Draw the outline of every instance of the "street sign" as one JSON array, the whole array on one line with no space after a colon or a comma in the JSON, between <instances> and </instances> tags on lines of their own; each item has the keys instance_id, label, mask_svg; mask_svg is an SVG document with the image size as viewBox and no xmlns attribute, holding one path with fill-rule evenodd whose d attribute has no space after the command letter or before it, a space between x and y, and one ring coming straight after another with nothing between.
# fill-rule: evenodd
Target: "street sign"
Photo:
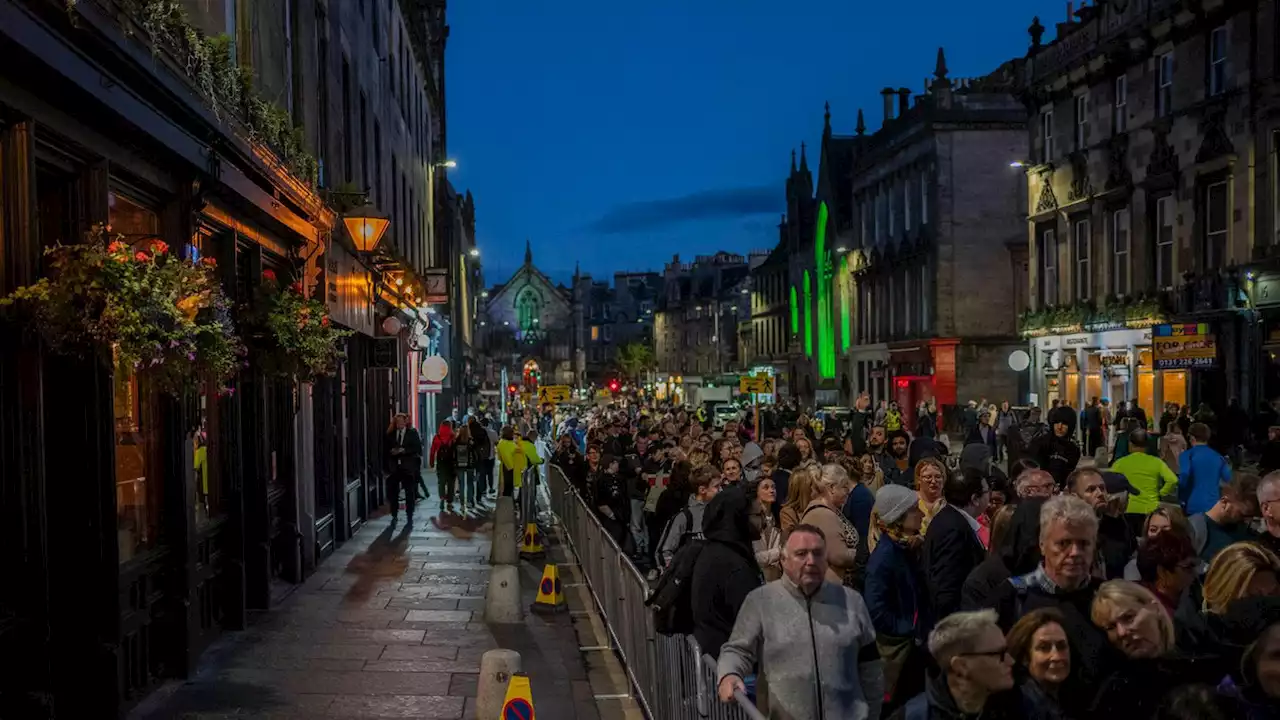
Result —
<instances>
[{"instance_id":1,"label":"street sign","mask_svg":"<svg viewBox=\"0 0 1280 720\"><path fill-rule=\"evenodd\" d=\"M774 382L772 377L766 374L761 374L754 376L741 376L739 391L743 393L772 394L774 391Z\"/></svg>"},{"instance_id":2,"label":"street sign","mask_svg":"<svg viewBox=\"0 0 1280 720\"><path fill-rule=\"evenodd\" d=\"M571 387L563 385L556 385L552 386L543 386L538 389L538 404L551 403L557 404L564 403L571 401Z\"/></svg>"}]
</instances>

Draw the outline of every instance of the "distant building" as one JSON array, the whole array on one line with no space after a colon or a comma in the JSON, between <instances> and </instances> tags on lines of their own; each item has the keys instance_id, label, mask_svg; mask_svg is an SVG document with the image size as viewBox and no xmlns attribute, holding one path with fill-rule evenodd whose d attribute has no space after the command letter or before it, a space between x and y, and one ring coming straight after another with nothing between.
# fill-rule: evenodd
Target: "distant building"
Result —
<instances>
[{"instance_id":1,"label":"distant building","mask_svg":"<svg viewBox=\"0 0 1280 720\"><path fill-rule=\"evenodd\" d=\"M655 313L653 336L659 376L664 378L719 378L727 374L735 374L745 367L745 357L739 346L740 326L750 322L750 262L764 262L768 254L762 251L746 256L721 251L712 256L697 256L693 263L683 263L677 254L663 269L663 296Z\"/></svg>"},{"instance_id":2,"label":"distant building","mask_svg":"<svg viewBox=\"0 0 1280 720\"><path fill-rule=\"evenodd\" d=\"M654 313L658 306L663 285L663 276L655 272L614 272L612 287L607 281L599 282L593 280L591 275L576 272L573 284L575 298L581 309L584 336L580 342L586 353L586 382L601 387L619 374L618 350L630 343L638 343L653 348ZM643 378L630 378L638 381Z\"/></svg>"},{"instance_id":3,"label":"distant building","mask_svg":"<svg viewBox=\"0 0 1280 720\"><path fill-rule=\"evenodd\" d=\"M1173 0L1087 5L1056 25L1056 39L1046 45L1039 17L1031 24L1024 99L1029 116L1025 243L1029 257L1030 290L1020 328L1030 354L1032 386L1043 405L1055 400L1078 407L1095 397L1137 400L1149 417L1159 417L1165 403L1197 406L1202 400L1221 411L1233 395L1251 409L1280 394L1280 369L1275 360L1280 332L1280 218L1277 214L1280 125L1277 112L1275 3L1210 2L1192 12ZM1207 330L1186 337L1199 351L1156 358L1152 328L1165 322Z\"/></svg>"},{"instance_id":4,"label":"distant building","mask_svg":"<svg viewBox=\"0 0 1280 720\"><path fill-rule=\"evenodd\" d=\"M884 113L882 128L868 136L860 119L852 175L853 219L848 267L853 276L850 361L854 389L910 407L932 398L942 408L978 399L1024 401L1026 390L1009 364L1009 354L1022 348L1016 333L1018 295L1025 295L1022 205L1023 174L1010 164L1027 156L1025 115L1016 96L1022 61L1008 62L986 77L951 80L940 48L932 81L912 105L909 89L883 89Z\"/></svg>"},{"instance_id":5,"label":"distant building","mask_svg":"<svg viewBox=\"0 0 1280 720\"><path fill-rule=\"evenodd\" d=\"M581 319L572 291L562 284L558 285L534 266L531 248L527 243L524 263L508 281L490 289L483 308L480 333L484 357L487 363L484 375L491 387L496 387L502 368L508 371L508 382L528 390L541 385L578 385L585 371L585 358L578 339Z\"/></svg>"}]
</instances>

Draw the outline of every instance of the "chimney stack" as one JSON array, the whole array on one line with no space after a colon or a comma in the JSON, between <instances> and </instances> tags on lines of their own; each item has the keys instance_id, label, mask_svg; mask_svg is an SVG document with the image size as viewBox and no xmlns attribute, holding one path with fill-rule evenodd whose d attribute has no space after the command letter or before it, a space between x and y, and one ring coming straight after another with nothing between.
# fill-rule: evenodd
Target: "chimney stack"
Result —
<instances>
[{"instance_id":1,"label":"chimney stack","mask_svg":"<svg viewBox=\"0 0 1280 720\"><path fill-rule=\"evenodd\" d=\"M905 116L910 108L910 97L911 93L910 89L904 87L897 90L897 92L899 99L899 107L898 116L901 117Z\"/></svg>"},{"instance_id":2,"label":"chimney stack","mask_svg":"<svg viewBox=\"0 0 1280 720\"><path fill-rule=\"evenodd\" d=\"M883 122L886 126L889 121L893 119L893 98L895 91L891 88L886 87L882 89L881 93L883 101L884 115L884 120Z\"/></svg>"},{"instance_id":3,"label":"chimney stack","mask_svg":"<svg viewBox=\"0 0 1280 720\"><path fill-rule=\"evenodd\" d=\"M1067 15L1066 20L1067 24L1071 24L1074 20L1074 4L1073 0L1068 0L1067 5Z\"/></svg>"}]
</instances>

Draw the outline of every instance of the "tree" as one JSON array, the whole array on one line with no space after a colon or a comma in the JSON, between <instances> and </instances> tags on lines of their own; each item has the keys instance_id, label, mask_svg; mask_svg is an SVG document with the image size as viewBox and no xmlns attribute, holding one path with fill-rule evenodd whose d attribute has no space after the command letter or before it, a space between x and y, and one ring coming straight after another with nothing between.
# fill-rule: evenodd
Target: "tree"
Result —
<instances>
[{"instance_id":1,"label":"tree","mask_svg":"<svg viewBox=\"0 0 1280 720\"><path fill-rule=\"evenodd\" d=\"M620 347L617 354L617 364L622 373L628 378L634 381L640 380L642 373L654 367L656 363L652 349L647 345L637 342L632 342Z\"/></svg>"}]
</instances>

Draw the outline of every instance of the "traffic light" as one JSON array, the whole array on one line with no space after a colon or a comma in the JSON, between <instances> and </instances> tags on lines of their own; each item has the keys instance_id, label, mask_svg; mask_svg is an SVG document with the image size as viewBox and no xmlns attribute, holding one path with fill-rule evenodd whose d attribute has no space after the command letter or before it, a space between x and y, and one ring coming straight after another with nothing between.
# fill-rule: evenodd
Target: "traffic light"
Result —
<instances>
[{"instance_id":1,"label":"traffic light","mask_svg":"<svg viewBox=\"0 0 1280 720\"><path fill-rule=\"evenodd\" d=\"M617 393L620 387L619 383L617 379L611 379L608 386L611 393Z\"/></svg>"},{"instance_id":2,"label":"traffic light","mask_svg":"<svg viewBox=\"0 0 1280 720\"><path fill-rule=\"evenodd\" d=\"M515 384L511 384L508 389L510 394L514 394L516 393L518 388Z\"/></svg>"}]
</instances>

